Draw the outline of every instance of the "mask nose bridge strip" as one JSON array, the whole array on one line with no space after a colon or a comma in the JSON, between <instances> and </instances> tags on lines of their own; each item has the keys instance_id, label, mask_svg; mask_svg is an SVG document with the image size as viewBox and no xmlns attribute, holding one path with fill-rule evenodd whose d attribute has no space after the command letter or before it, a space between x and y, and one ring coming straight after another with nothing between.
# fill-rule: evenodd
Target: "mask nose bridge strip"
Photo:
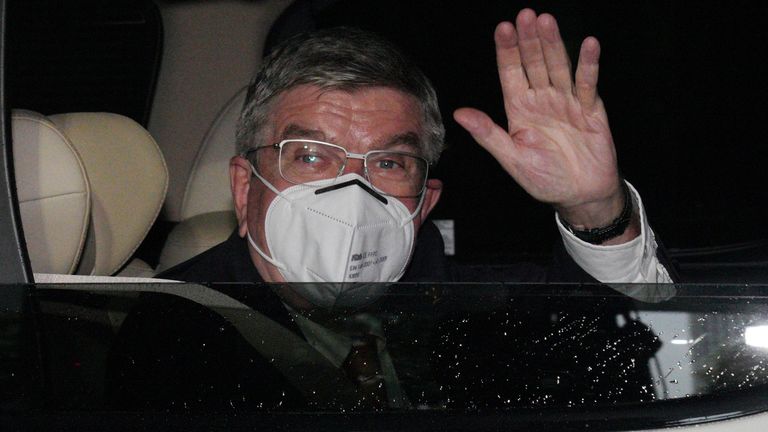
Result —
<instances>
[{"instance_id":1,"label":"mask nose bridge strip","mask_svg":"<svg viewBox=\"0 0 768 432\"><path fill-rule=\"evenodd\" d=\"M351 184L357 184L370 193L385 205L389 204L386 198L376 192L358 179L353 179L348 181L316 190L314 194L319 194L325 192L348 186ZM264 184L277 195L284 199L291 201L286 197L268 181L256 171L251 163L251 169L254 175ZM422 209L425 197L425 191L422 191L417 208L401 223L401 227L411 222Z\"/></svg>"},{"instance_id":2,"label":"mask nose bridge strip","mask_svg":"<svg viewBox=\"0 0 768 432\"><path fill-rule=\"evenodd\" d=\"M388 200L383 196L370 187L365 184L358 179L352 179L352 180L318 189L314 193L317 195L354 185L357 185L381 202L385 205L388 205Z\"/></svg>"}]
</instances>

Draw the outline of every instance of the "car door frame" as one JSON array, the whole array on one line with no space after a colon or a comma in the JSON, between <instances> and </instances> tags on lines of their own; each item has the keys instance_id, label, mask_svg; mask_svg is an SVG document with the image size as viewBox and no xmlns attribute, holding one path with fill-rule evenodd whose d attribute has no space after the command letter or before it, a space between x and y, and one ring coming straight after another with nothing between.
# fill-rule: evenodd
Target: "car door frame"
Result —
<instances>
[{"instance_id":1,"label":"car door frame","mask_svg":"<svg viewBox=\"0 0 768 432\"><path fill-rule=\"evenodd\" d=\"M13 162L12 140L10 114L6 101L7 93L5 85L6 67L5 68L7 26L5 21L7 14L7 4L6 0L0 0L0 240L0 284L25 284L33 281L31 267L25 244L16 191ZM15 301L6 302L6 296L0 293L0 306L8 307L14 305Z\"/></svg>"}]
</instances>

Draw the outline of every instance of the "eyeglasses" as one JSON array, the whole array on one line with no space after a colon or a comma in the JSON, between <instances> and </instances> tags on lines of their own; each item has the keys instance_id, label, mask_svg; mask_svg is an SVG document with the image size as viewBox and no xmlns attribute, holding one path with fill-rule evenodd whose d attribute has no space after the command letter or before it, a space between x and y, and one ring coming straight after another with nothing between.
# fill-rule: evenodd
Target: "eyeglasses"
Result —
<instances>
[{"instance_id":1,"label":"eyeglasses","mask_svg":"<svg viewBox=\"0 0 768 432\"><path fill-rule=\"evenodd\" d=\"M349 158L364 160L365 177L377 191L383 194L396 197L417 197L423 192L426 183L429 162L424 158L407 152L383 150L372 150L364 154L352 153L340 146L320 141L300 139L288 139L275 144L250 149L245 155L255 166L255 160L250 160L256 151L267 148L279 149L279 173L284 180L294 184L305 184L321 180L334 180L342 174Z\"/></svg>"}]
</instances>

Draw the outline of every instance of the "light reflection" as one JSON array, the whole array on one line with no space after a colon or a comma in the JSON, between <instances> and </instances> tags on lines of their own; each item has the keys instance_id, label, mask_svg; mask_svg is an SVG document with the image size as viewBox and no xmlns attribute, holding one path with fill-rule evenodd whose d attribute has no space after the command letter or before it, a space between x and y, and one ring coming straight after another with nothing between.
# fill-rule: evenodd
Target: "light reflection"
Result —
<instances>
[{"instance_id":1,"label":"light reflection","mask_svg":"<svg viewBox=\"0 0 768 432\"><path fill-rule=\"evenodd\" d=\"M746 327L744 334L745 338L745 343L750 346L762 348L768 348L768 325L763 325L759 326L752 326Z\"/></svg>"}]
</instances>

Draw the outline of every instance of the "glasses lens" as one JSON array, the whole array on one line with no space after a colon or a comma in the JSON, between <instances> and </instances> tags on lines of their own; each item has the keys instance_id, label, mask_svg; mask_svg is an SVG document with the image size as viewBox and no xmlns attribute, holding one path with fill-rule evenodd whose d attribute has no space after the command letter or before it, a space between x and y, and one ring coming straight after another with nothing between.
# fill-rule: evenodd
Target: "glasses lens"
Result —
<instances>
[{"instance_id":1,"label":"glasses lens","mask_svg":"<svg viewBox=\"0 0 768 432\"><path fill-rule=\"evenodd\" d=\"M316 181L336 178L344 165L346 154L342 149L327 144L304 141L284 141L281 148L280 159L280 172L284 179L292 183L301 184Z\"/></svg>"},{"instance_id":2,"label":"glasses lens","mask_svg":"<svg viewBox=\"0 0 768 432\"><path fill-rule=\"evenodd\" d=\"M303 184L321 180L331 180L337 178L341 173L345 165L347 157L345 149L326 143L302 140L286 140L281 143L280 158L280 172L283 178L289 182L296 184ZM367 154L367 171L368 179L374 188L385 194L400 197L416 197L422 192L427 176L428 163L425 159L409 153L390 151L373 151Z\"/></svg>"},{"instance_id":3,"label":"glasses lens","mask_svg":"<svg viewBox=\"0 0 768 432\"><path fill-rule=\"evenodd\" d=\"M428 164L426 160L420 157L410 154L398 152L382 152L369 153L367 163L369 180L375 188L386 194L401 197L414 197L421 193L425 183L427 175Z\"/></svg>"}]
</instances>

